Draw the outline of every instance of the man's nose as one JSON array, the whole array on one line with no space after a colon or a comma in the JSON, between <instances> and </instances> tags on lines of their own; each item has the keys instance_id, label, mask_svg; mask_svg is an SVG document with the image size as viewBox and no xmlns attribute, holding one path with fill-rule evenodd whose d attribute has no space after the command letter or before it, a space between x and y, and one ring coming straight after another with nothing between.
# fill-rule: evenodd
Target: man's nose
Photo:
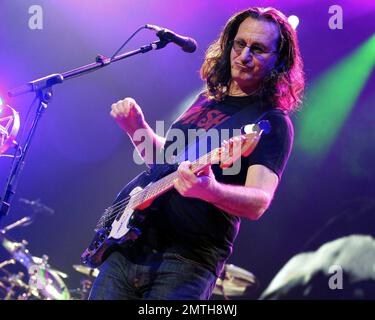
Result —
<instances>
[{"instance_id":1,"label":"man's nose","mask_svg":"<svg viewBox=\"0 0 375 320\"><path fill-rule=\"evenodd\" d=\"M248 65L252 65L253 59L253 57L251 51L249 47L245 47L242 51L240 57L242 63Z\"/></svg>"}]
</instances>

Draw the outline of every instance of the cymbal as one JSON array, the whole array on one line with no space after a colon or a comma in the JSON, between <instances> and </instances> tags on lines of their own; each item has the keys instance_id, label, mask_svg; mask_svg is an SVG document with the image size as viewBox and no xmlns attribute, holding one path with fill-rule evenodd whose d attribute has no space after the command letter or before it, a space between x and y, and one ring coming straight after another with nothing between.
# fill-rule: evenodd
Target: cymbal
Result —
<instances>
[{"instance_id":1,"label":"cymbal","mask_svg":"<svg viewBox=\"0 0 375 320\"><path fill-rule=\"evenodd\" d=\"M7 287L8 287L12 286L17 287L28 289L28 285L22 280L24 276L24 273L22 272L17 273L19 274L9 274L8 276L0 278L0 282L1 286L4 286L5 283Z\"/></svg>"},{"instance_id":2,"label":"cymbal","mask_svg":"<svg viewBox=\"0 0 375 320\"><path fill-rule=\"evenodd\" d=\"M83 265L73 265L73 267L76 271L89 276L96 277L97 277L99 273L99 269L93 268L88 267Z\"/></svg>"},{"instance_id":3,"label":"cymbal","mask_svg":"<svg viewBox=\"0 0 375 320\"><path fill-rule=\"evenodd\" d=\"M0 289L4 290L6 293L8 290L8 289L2 282L0 278Z\"/></svg>"},{"instance_id":4,"label":"cymbal","mask_svg":"<svg viewBox=\"0 0 375 320\"><path fill-rule=\"evenodd\" d=\"M0 262L0 271L6 270L4 269L3 268L8 265L15 264L16 262L16 260L12 258L12 259L7 260L2 262Z\"/></svg>"},{"instance_id":5,"label":"cymbal","mask_svg":"<svg viewBox=\"0 0 375 320\"><path fill-rule=\"evenodd\" d=\"M249 292L249 288L255 290L258 285L258 281L254 274L242 268L236 266L232 264L225 264L222 274L217 280L216 285L212 293L217 295L232 296L241 296L245 295Z\"/></svg>"},{"instance_id":6,"label":"cymbal","mask_svg":"<svg viewBox=\"0 0 375 320\"><path fill-rule=\"evenodd\" d=\"M55 273L59 275L60 277L64 278L68 278L68 276L67 274L63 272L53 268L48 264L46 263L46 259L45 257L43 258L35 256L32 256L32 259L33 263L30 267L32 268L34 266L40 266L44 265L44 267L50 271Z\"/></svg>"},{"instance_id":7,"label":"cymbal","mask_svg":"<svg viewBox=\"0 0 375 320\"><path fill-rule=\"evenodd\" d=\"M12 241L4 237L3 236L2 243L3 247L11 254L13 258L22 264L27 267L32 263L32 257L29 251L26 247L27 243L26 241L20 242L22 243L18 242Z\"/></svg>"}]
</instances>

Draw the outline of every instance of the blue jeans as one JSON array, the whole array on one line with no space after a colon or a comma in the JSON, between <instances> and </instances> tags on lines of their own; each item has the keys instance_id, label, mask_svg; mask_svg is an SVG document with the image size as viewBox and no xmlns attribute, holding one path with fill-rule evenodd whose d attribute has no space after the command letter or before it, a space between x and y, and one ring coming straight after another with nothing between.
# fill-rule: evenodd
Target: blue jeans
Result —
<instances>
[{"instance_id":1,"label":"blue jeans","mask_svg":"<svg viewBox=\"0 0 375 320\"><path fill-rule=\"evenodd\" d=\"M195 261L192 261L174 253L167 253L149 254L147 260L141 263L133 263L122 254L118 252L113 252L105 261L100 268L100 272L93 285L89 298L91 300L137 300L141 299L158 300L206 300L210 298L216 282L216 276L209 270Z\"/></svg>"}]
</instances>

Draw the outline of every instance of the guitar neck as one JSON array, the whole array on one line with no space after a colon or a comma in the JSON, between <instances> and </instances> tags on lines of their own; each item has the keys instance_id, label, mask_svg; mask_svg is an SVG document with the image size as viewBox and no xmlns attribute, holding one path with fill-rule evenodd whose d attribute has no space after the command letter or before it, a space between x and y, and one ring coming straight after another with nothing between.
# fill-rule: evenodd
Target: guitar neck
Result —
<instances>
[{"instance_id":1,"label":"guitar neck","mask_svg":"<svg viewBox=\"0 0 375 320\"><path fill-rule=\"evenodd\" d=\"M174 180L177 179L177 172L175 171L146 187L141 191L133 196L131 204L132 209L142 208L146 204L173 188ZM219 148L217 148L208 153L196 160L191 163L191 170L195 173L200 171L206 167L216 162L217 154Z\"/></svg>"}]
</instances>

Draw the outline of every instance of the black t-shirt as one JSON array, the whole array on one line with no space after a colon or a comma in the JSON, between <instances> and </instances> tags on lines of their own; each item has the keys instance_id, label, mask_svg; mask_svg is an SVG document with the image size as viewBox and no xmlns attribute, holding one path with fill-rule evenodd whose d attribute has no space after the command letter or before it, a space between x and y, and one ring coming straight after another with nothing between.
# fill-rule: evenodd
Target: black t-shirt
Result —
<instances>
[{"instance_id":1,"label":"black t-shirt","mask_svg":"<svg viewBox=\"0 0 375 320\"><path fill-rule=\"evenodd\" d=\"M150 246L155 247L164 251L173 252L207 266L214 274L219 275L223 265L231 254L234 241L237 235L240 224L240 218L229 214L209 203L195 198L182 197L176 190L173 189L161 197L157 210L145 221L145 231L141 238L139 243L146 243ZM257 164L264 165L281 177L292 148L293 138L293 126L288 116L282 112L272 112L267 112L263 119L269 120L271 127L271 132L263 136L254 151L247 157L241 157L241 171L235 175L224 175L222 169L217 165L211 166L217 180L222 183L240 185L245 184L248 167ZM255 122L265 111L272 110L256 97L227 97L221 102L208 99L201 93L190 108L173 123L170 129L177 128L186 133L190 129L203 129L208 130L220 124L225 129L225 121L244 108L249 107L254 109L246 122L250 124ZM169 130L166 137L165 151L175 140L170 135L171 130Z\"/></svg>"}]
</instances>

